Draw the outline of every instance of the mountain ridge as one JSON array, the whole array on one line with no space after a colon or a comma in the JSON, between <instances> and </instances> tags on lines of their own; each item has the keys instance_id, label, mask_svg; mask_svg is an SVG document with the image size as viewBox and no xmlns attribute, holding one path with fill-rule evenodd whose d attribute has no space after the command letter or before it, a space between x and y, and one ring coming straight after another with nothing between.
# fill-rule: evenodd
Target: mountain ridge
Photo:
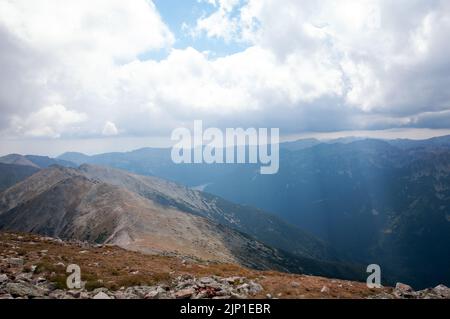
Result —
<instances>
[{"instance_id":1,"label":"mountain ridge","mask_svg":"<svg viewBox=\"0 0 450 319\"><path fill-rule=\"evenodd\" d=\"M315 260L307 256L290 254L263 244L243 233L203 217L181 211L175 206L164 206L118 185L108 184L83 173L80 169L53 167L41 171L31 177L0 194L0 229L38 233L68 239L87 240L91 242L112 243L127 249L151 253L170 253L191 255L196 258L236 263L258 269L276 269L289 272L308 273L341 277L361 278L362 270L331 262ZM99 170L98 166L90 169Z\"/></svg>"}]
</instances>

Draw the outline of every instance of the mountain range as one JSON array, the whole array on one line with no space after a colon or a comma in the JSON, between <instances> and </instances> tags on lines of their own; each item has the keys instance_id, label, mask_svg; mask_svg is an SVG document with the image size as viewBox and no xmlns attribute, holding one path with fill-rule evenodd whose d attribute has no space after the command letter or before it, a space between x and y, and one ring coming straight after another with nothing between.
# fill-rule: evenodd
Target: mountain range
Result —
<instances>
[{"instance_id":1,"label":"mountain range","mask_svg":"<svg viewBox=\"0 0 450 319\"><path fill-rule=\"evenodd\" d=\"M259 210L234 204L212 195L206 194L153 177L139 176L115 169L88 165L77 168L54 166L42 170L0 194L0 230L30 232L66 239L74 239L98 243L114 244L127 249L152 254L180 255L189 258L238 264L257 269L274 269L287 272L313 274L333 277L361 279L364 269L344 264L326 244L301 230Z\"/></svg>"},{"instance_id":2,"label":"mountain range","mask_svg":"<svg viewBox=\"0 0 450 319\"><path fill-rule=\"evenodd\" d=\"M280 144L280 173L271 176L259 174L257 165L174 165L170 158L170 149L156 149L148 148L125 153L112 153L89 156L79 153L65 153L57 159L14 155L1 158L0 183L4 189L36 173L46 186L55 184L39 174L49 171L56 170L78 177L66 189L46 189L45 195L58 191L68 195L34 200L57 206L58 198L68 200L73 189L91 189L96 194L99 182L111 198L132 198L146 208L155 207L163 211L168 209L222 227L244 242L242 235L285 257L282 263L274 266L296 272L308 272L348 278L361 275L362 265L376 263L382 267L385 281L392 282L391 278L410 283L419 288L450 282L450 215L449 211L450 187L450 137L440 137L427 140L385 140L350 138L327 141L311 139ZM17 229L6 216L12 216L30 204L27 197L25 201L16 199L16 206L3 208L0 221ZM11 189L33 189L29 184L32 177ZM105 208L96 202L88 204L95 212ZM254 267L271 267L258 261L249 262ZM83 237L96 242L97 237L83 233ZM241 258L239 253L224 254L229 258ZM120 200L115 206L128 206ZM207 229L216 229L209 223Z\"/></svg>"},{"instance_id":3,"label":"mountain range","mask_svg":"<svg viewBox=\"0 0 450 319\"><path fill-rule=\"evenodd\" d=\"M257 165L176 165L171 162L169 149L154 149L148 148L125 153L112 153L89 156L71 153L61 155L59 159L77 162L111 166L144 175L157 176L216 195L236 203L255 207L270 212L327 242L338 254L358 263L379 263L386 273L421 288L440 283L450 284L450 258L448 253L450 245L450 192L450 136L445 136L424 140L386 140L351 138L326 141L312 139L280 144L280 173L271 176L259 174Z\"/></svg>"}]
</instances>

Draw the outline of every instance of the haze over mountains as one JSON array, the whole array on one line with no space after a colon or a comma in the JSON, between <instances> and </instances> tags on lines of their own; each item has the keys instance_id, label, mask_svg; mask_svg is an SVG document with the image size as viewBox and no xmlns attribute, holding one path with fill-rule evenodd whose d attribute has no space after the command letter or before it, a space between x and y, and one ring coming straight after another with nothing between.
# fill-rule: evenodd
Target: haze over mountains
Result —
<instances>
[{"instance_id":1,"label":"haze over mountains","mask_svg":"<svg viewBox=\"0 0 450 319\"><path fill-rule=\"evenodd\" d=\"M449 189L450 185L450 137L446 136L422 141L410 140L382 140L354 138L323 142L313 139L281 144L280 173L272 176L259 175L255 165L174 165L170 159L170 151L162 149L143 149L127 153L114 153L89 156L78 154L63 154L61 159L112 166L141 174L158 176L200 189L238 203L257 207L278 215L287 221L321 238L342 254L358 262L376 262L402 280L423 287L443 281L448 284L450 280L450 259L449 255L450 237Z\"/></svg>"},{"instance_id":2,"label":"haze over mountains","mask_svg":"<svg viewBox=\"0 0 450 319\"><path fill-rule=\"evenodd\" d=\"M221 262L235 263L258 269L272 269L300 273L311 273L327 276L362 279L363 268L349 267L337 262L337 257L331 253L325 244L276 218L254 209L232 204L217 197L200 193L159 179L134 175L113 169L84 165L77 169L56 166L43 170L0 194L0 230L31 232L67 239L87 240L91 242L115 244L127 249L148 253L171 254ZM272 248L266 243L273 243Z\"/></svg>"},{"instance_id":3,"label":"haze over mountains","mask_svg":"<svg viewBox=\"0 0 450 319\"><path fill-rule=\"evenodd\" d=\"M302 271L343 277L354 276L356 272L342 263L361 265L374 263L382 265L384 279L408 282L420 288L436 285L440 283L449 284L450 278L450 206L450 137L441 137L423 141L403 140L384 141L380 140L352 138L323 142L313 139L281 144L280 173L272 176L260 175L257 165L174 165L170 158L170 150L148 148L126 153L113 153L90 156L77 153L64 154L57 160L67 166L83 165L78 169L66 171L76 172L77 184L89 189L99 187L88 183L97 181L108 186L108 192L118 198L124 197L114 193L118 189L128 192L147 208L155 206L190 214L190 218L205 218L209 222L202 229L216 229L210 223L223 226L229 236L237 239L231 253L224 258L238 258L243 254L236 253L237 241L247 242L239 234L255 238L250 247L256 242L283 256L283 263L273 263L274 256L263 249L269 262L251 261L251 265L272 265L293 271L301 264ZM105 167L113 167L148 176L140 176ZM203 190L208 193L196 192L191 188ZM186 186L182 186L165 180L171 180ZM277 214L279 218L263 211ZM5 222L5 215L0 218Z\"/></svg>"}]
</instances>

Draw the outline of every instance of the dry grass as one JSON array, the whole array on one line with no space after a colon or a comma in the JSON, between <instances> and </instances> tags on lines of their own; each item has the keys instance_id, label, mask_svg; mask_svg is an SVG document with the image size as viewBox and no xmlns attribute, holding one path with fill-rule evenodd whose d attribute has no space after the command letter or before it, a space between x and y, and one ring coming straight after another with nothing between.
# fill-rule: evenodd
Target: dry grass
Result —
<instances>
[{"instance_id":1,"label":"dry grass","mask_svg":"<svg viewBox=\"0 0 450 319\"><path fill-rule=\"evenodd\" d=\"M273 297L289 298L359 298L380 293L380 290L369 290L365 284L317 277L287 274L276 272L265 272L250 270L237 265L200 262L186 262L179 258L162 256L146 255L121 249L117 247L94 247L86 248L73 244L64 244L44 239L38 236L27 234L20 234L0 233L0 257L22 257L25 261L25 269L30 271L32 265L37 266L36 271L40 276L45 277L54 282L57 287L64 288L66 280L66 267L70 264L76 264L80 266L82 273L82 280L86 282L86 289L91 290L102 287L114 290L124 287L142 285L169 284L176 277L187 274L199 277L215 275L223 277L242 276L256 280L264 287L264 291L256 297L264 297L270 293ZM329 287L330 292L325 294L320 291L325 286ZM8 269L1 269L2 272L8 272Z\"/></svg>"}]
</instances>

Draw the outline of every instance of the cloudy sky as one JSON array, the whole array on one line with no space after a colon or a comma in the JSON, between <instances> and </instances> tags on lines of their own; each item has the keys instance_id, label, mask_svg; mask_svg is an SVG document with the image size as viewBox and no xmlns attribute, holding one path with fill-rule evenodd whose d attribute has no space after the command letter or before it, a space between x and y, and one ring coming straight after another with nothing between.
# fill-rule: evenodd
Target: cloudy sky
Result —
<instances>
[{"instance_id":1,"label":"cloudy sky","mask_svg":"<svg viewBox=\"0 0 450 319\"><path fill-rule=\"evenodd\" d=\"M53 155L69 150L84 151L92 153L120 148L125 149L162 143L176 127L192 125L195 119L202 119L208 127L279 127L283 135L290 136L323 132L401 132L405 135L425 132L429 135L446 133L450 127L450 1L444 0L191 0L64 0L0 0L0 152L45 153Z\"/></svg>"}]
</instances>

